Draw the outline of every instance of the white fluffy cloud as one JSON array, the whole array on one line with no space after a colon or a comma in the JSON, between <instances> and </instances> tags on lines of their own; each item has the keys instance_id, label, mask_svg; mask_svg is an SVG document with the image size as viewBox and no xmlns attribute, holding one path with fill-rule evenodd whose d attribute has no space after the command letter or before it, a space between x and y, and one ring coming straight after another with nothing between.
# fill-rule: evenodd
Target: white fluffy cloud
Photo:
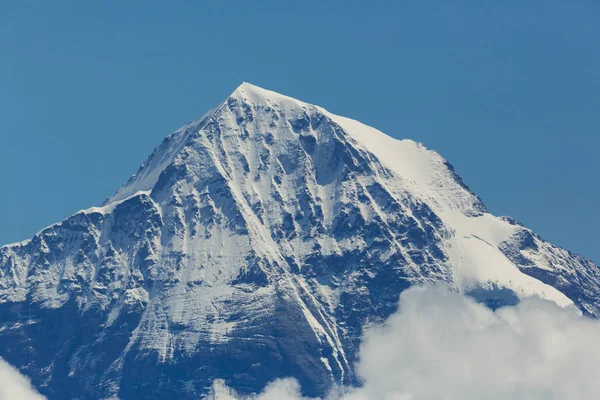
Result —
<instances>
[{"instance_id":1,"label":"white fluffy cloud","mask_svg":"<svg viewBox=\"0 0 600 400\"><path fill-rule=\"evenodd\" d=\"M579 316L573 309L562 309L552 303L535 298L525 300L515 307L507 307L494 312L471 299L442 287L427 286L408 289L402 295L398 312L390 317L384 326L373 328L366 332L360 351L360 359L357 370L364 383L362 388L346 389L345 395L330 395L327 400L590 400L600 397L600 322ZM299 385L295 381L287 379L273 382L257 398L261 400L301 400Z\"/></svg>"},{"instance_id":2,"label":"white fluffy cloud","mask_svg":"<svg viewBox=\"0 0 600 400\"><path fill-rule=\"evenodd\" d=\"M300 386L296 380L289 378L287 379L281 379L273 382L268 385L263 392L259 397L259 400L293 400L306 399L301 396L301 390Z\"/></svg>"},{"instance_id":3,"label":"white fluffy cloud","mask_svg":"<svg viewBox=\"0 0 600 400\"><path fill-rule=\"evenodd\" d=\"M44 400L46 398L38 393L31 385L30 380L24 376L20 374L21 373L7 363L0 357L0 400Z\"/></svg>"}]
</instances>

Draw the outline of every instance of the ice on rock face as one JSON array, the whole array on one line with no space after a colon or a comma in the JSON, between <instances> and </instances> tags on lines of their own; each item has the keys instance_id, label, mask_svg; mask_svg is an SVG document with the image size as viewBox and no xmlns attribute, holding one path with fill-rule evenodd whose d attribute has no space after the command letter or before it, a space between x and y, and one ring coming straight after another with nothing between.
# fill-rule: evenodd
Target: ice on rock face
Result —
<instances>
[{"instance_id":1,"label":"ice on rock face","mask_svg":"<svg viewBox=\"0 0 600 400\"><path fill-rule=\"evenodd\" d=\"M495 308L529 296L541 296L562 305L576 304L585 313L597 316L600 305L600 273L591 262L553 246L510 219L493 217L442 156L410 140L397 140L358 122L332 114L324 109L245 83L198 121L184 126L166 138L131 179L100 207L80 211L64 221L44 229L29 241L0 248L0 355L27 374L48 398L193 398L258 392L270 381L279 377L296 376L309 396L321 395L334 384L355 384L353 367L360 335L365 324L381 321L394 311L400 291L416 283L444 282Z\"/></svg>"}]
</instances>

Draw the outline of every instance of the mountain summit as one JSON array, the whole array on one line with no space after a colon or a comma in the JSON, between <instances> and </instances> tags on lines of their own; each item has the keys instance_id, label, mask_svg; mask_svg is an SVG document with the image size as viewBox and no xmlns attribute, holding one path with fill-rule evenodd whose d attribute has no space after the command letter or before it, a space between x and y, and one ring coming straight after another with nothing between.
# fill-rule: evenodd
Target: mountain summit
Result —
<instances>
[{"instance_id":1,"label":"mountain summit","mask_svg":"<svg viewBox=\"0 0 600 400\"><path fill-rule=\"evenodd\" d=\"M563 306L574 305L587 315L600 314L600 271L592 262L550 244L510 218L492 216L443 157L411 140L396 140L375 129L304 102L244 83L216 108L168 136L124 185L100 207L84 210L41 231L30 240L0 248L0 356L22 370L48 398L197 399L207 395L215 379L242 394L260 391L267 382L279 377L296 376L309 396L322 395L334 384L356 384L353 367L362 330L368 324L381 322L395 310L399 293L415 283L444 282L493 308L514 303L527 296L539 296Z\"/></svg>"}]
</instances>

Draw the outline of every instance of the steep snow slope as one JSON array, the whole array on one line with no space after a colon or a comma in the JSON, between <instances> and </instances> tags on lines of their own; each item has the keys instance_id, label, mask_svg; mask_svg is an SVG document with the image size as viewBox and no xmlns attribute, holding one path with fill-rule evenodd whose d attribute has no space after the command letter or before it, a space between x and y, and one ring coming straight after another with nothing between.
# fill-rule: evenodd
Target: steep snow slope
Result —
<instances>
[{"instance_id":1,"label":"steep snow slope","mask_svg":"<svg viewBox=\"0 0 600 400\"><path fill-rule=\"evenodd\" d=\"M535 294L566 306L574 303L584 312L597 316L600 303L600 273L593 263L549 244L510 219L493 217L441 156L410 140L398 141L353 120L334 115L321 108L244 83L219 106L166 138L134 176L101 207L87 209L41 231L32 240L0 248L0 355L29 375L44 394L52 398L197 398L208 393L214 379L224 379L227 385L241 394L260 391L267 381L286 376L296 376L309 395L323 394L333 383L354 384L353 361L363 326L383 320L394 310L399 293L414 283L442 281L495 307Z\"/></svg>"},{"instance_id":2,"label":"steep snow slope","mask_svg":"<svg viewBox=\"0 0 600 400\"><path fill-rule=\"evenodd\" d=\"M419 195L441 219L445 226L453 230L453 238L446 243L446 251L450 259L454 282L459 289L467 291L479 287L492 285L513 290L519 297L536 295L546 298L564 306L571 304L570 300L557 290L521 273L515 265L500 251L499 246L517 232L513 225L486 212L481 203L453 171L451 166L438 154L411 140L398 141L372 128L351 119L327 114L368 151L375 155L380 161L397 175L405 178L410 191Z\"/></svg>"}]
</instances>

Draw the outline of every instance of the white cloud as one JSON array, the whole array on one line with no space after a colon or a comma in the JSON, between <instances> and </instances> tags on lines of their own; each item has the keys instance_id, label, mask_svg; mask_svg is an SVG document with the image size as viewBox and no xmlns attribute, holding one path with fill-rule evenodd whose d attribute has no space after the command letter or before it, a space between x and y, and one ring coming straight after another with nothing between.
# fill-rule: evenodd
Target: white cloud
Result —
<instances>
[{"instance_id":1,"label":"white cloud","mask_svg":"<svg viewBox=\"0 0 600 400\"><path fill-rule=\"evenodd\" d=\"M0 400L44 400L46 398L38 393L32 386L29 379L21 374L18 370L14 368L7 363L0 357Z\"/></svg>"},{"instance_id":2,"label":"white cloud","mask_svg":"<svg viewBox=\"0 0 600 400\"><path fill-rule=\"evenodd\" d=\"M296 380L287 378L289 379L281 379L273 382L268 385L258 399L263 400L290 400L307 399L301 396L301 390L300 386Z\"/></svg>"},{"instance_id":3,"label":"white cloud","mask_svg":"<svg viewBox=\"0 0 600 400\"><path fill-rule=\"evenodd\" d=\"M427 286L410 289L402 293L399 311L390 317L384 326L373 328L366 332L361 348L357 371L364 383L363 388L347 389L345 396L330 395L327 400L586 400L596 399L600 394L600 322L580 316L572 309L563 309L550 302L535 298L525 300L516 306L493 311L469 298L442 287ZM261 400L286 400L301 399L299 387L295 381L287 379L273 382L257 398Z\"/></svg>"}]
</instances>

